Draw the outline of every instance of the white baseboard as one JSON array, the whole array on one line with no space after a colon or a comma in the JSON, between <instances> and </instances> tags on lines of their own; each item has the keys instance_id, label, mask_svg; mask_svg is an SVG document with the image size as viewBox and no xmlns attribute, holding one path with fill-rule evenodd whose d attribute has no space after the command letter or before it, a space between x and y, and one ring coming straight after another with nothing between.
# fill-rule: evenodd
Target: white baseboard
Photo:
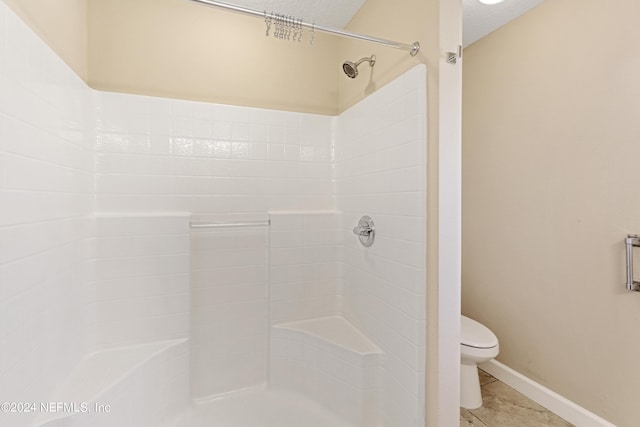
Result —
<instances>
[{"instance_id":1,"label":"white baseboard","mask_svg":"<svg viewBox=\"0 0 640 427\"><path fill-rule=\"evenodd\" d=\"M480 368L537 403L543 406L567 421L578 427L616 427L615 425L592 413L573 402L552 391L501 363L495 360L479 365Z\"/></svg>"}]
</instances>

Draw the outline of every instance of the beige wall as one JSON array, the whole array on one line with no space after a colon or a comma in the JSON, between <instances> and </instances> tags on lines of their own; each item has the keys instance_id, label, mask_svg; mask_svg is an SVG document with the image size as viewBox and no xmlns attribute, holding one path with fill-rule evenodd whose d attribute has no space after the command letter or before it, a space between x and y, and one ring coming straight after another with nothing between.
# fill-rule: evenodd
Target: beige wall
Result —
<instances>
[{"instance_id":1,"label":"beige wall","mask_svg":"<svg viewBox=\"0 0 640 427\"><path fill-rule=\"evenodd\" d=\"M327 114L338 114L337 73L341 70L337 58L338 38L318 33L314 45L310 46L307 40L297 44L265 37L265 24L259 19L210 8L183 0L3 0L82 78L95 89L240 105Z\"/></svg>"},{"instance_id":2,"label":"beige wall","mask_svg":"<svg viewBox=\"0 0 640 427\"><path fill-rule=\"evenodd\" d=\"M384 85L419 63L426 63L430 69L437 65L438 33L438 2L409 0L394 1L384 0L367 0L358 13L347 26L347 30L355 32L408 44L418 41L421 43L421 50L414 58L406 51L368 42L345 38L340 40L339 61L341 65L346 60L354 61L372 54L376 54L376 64L372 69L365 63L358 67L359 75L356 79L350 79L341 71L338 79L339 87L339 108L343 111L380 87ZM430 79L435 83L437 88L437 79Z\"/></svg>"},{"instance_id":3,"label":"beige wall","mask_svg":"<svg viewBox=\"0 0 640 427\"><path fill-rule=\"evenodd\" d=\"M265 37L265 23L260 19L212 8L182 0L89 0L89 84L96 89L216 102L220 103L328 114L337 114L337 39L319 34L313 46L306 41L296 43Z\"/></svg>"},{"instance_id":4,"label":"beige wall","mask_svg":"<svg viewBox=\"0 0 640 427\"><path fill-rule=\"evenodd\" d=\"M86 80L87 76L87 0L5 0L3 1L34 30L80 77Z\"/></svg>"},{"instance_id":5,"label":"beige wall","mask_svg":"<svg viewBox=\"0 0 640 427\"><path fill-rule=\"evenodd\" d=\"M636 394L640 380L637 359L640 352L640 295L624 291L624 238L627 233L640 233L640 201L638 163L640 156L640 34L640 3L635 0L606 1L555 0L545 2L513 23L465 49L463 97L463 313L485 323L497 334L502 348L498 360L621 427L638 425Z\"/></svg>"},{"instance_id":6,"label":"beige wall","mask_svg":"<svg viewBox=\"0 0 640 427\"><path fill-rule=\"evenodd\" d=\"M422 44L422 51L414 59L406 52L366 42L352 41L317 32L315 44L310 46L308 29L303 43L292 43L264 37L265 26L262 20L181 0L63 0L55 2L44 0L4 0L92 87L102 90L189 99L231 104L328 114L337 114L418 63L426 63L435 75L438 48L437 1L403 0L402 4L385 0L369 0L350 24L348 30L400 41L409 44L419 40ZM361 75L354 81L345 77L340 68L345 59L357 59L375 52L379 60L372 75L363 64ZM437 93L437 79L433 77L431 92ZM425 25L430 18L437 25Z\"/></svg>"}]
</instances>

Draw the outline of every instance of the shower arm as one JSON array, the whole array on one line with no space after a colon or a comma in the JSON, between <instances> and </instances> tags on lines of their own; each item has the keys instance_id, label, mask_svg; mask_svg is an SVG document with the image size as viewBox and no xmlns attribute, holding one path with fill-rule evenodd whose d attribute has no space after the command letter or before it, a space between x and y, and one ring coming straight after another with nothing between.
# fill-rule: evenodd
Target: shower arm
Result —
<instances>
[{"instance_id":1,"label":"shower arm","mask_svg":"<svg viewBox=\"0 0 640 427\"><path fill-rule=\"evenodd\" d=\"M373 56L362 58L356 62L354 63L355 67L358 67L361 63L365 62L369 62L369 63L372 67L375 63L375 55L371 55Z\"/></svg>"},{"instance_id":2,"label":"shower arm","mask_svg":"<svg viewBox=\"0 0 640 427\"><path fill-rule=\"evenodd\" d=\"M361 34L324 26L313 23L309 23L302 21L297 21L297 24L303 27L309 28L313 31L319 31L344 37L357 39L385 45L390 47L407 51L413 56L417 55L420 49L420 45L417 41L410 45L380 38L373 37ZM209 6L216 7L236 12L263 18L270 16L263 12L248 8L222 2L215 0L188 0Z\"/></svg>"}]
</instances>

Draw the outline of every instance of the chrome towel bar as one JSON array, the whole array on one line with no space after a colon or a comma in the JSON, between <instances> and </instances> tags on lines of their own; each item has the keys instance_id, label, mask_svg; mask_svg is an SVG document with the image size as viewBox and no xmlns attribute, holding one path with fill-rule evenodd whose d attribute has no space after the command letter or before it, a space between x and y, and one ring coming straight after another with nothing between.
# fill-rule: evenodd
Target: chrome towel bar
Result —
<instances>
[{"instance_id":1,"label":"chrome towel bar","mask_svg":"<svg viewBox=\"0 0 640 427\"><path fill-rule=\"evenodd\" d=\"M640 291L640 281L634 280L633 265L633 247L640 247L640 235L631 235L631 234L626 237L625 241L626 249L626 286L627 290L632 291Z\"/></svg>"}]
</instances>

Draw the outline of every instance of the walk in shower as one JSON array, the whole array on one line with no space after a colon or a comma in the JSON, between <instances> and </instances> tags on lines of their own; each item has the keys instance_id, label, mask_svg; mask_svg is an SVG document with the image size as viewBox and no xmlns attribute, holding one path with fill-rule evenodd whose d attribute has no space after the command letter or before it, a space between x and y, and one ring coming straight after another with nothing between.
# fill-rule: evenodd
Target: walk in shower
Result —
<instances>
[{"instance_id":1,"label":"walk in shower","mask_svg":"<svg viewBox=\"0 0 640 427\"><path fill-rule=\"evenodd\" d=\"M426 334L426 68L419 64L339 115L331 116L95 91L86 86L4 3L0 2L0 91L9 95L0 99L0 192L3 208L0 217L1 326L0 402L21 402L0 413L0 426L79 426L252 426L418 427L424 425ZM375 225L373 244L364 246L354 229L365 214Z\"/></svg>"}]
</instances>

